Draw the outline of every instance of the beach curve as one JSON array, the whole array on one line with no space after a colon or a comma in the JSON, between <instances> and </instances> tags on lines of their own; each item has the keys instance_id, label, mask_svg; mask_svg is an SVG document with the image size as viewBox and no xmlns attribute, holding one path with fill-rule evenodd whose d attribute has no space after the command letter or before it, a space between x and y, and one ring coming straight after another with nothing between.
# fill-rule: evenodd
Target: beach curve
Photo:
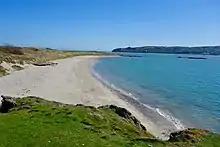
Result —
<instances>
[{"instance_id":1,"label":"beach curve","mask_svg":"<svg viewBox=\"0 0 220 147\"><path fill-rule=\"evenodd\" d=\"M162 139L166 139L169 134L164 133L164 128L157 126L134 106L132 103L121 98L119 94L105 85L92 75L91 70L94 65L101 56L78 56L76 57L58 60L55 61L58 63L56 66L36 67L30 67L26 69L22 70L0 78L0 95L7 95L16 97L35 96L41 97L51 101L55 101L70 104L76 104L91 105L97 107L102 105L106 105L113 104L127 109L136 117L137 117L150 133Z\"/></svg>"}]
</instances>

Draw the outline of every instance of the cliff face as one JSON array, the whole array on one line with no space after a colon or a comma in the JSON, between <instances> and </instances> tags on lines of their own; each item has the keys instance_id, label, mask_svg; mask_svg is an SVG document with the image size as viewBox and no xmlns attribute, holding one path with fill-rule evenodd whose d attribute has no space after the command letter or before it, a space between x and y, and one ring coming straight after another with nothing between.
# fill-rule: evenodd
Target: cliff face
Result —
<instances>
[{"instance_id":1,"label":"cliff face","mask_svg":"<svg viewBox=\"0 0 220 147\"><path fill-rule=\"evenodd\" d=\"M112 52L123 52L140 53L159 53L176 54L202 54L207 55L205 54L212 55L220 55L220 46L210 46L192 47L183 47L175 46L171 47L161 46L145 46L143 47L136 47L118 48L113 50Z\"/></svg>"}]
</instances>

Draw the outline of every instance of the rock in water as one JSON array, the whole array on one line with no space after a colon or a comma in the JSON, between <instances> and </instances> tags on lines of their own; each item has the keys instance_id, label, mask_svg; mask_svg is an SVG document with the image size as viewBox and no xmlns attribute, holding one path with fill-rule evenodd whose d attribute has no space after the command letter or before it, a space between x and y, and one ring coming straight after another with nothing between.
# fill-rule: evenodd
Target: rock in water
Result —
<instances>
[{"instance_id":1,"label":"rock in water","mask_svg":"<svg viewBox=\"0 0 220 147\"><path fill-rule=\"evenodd\" d=\"M2 99L1 101L0 112L2 113L6 113L12 108L16 106L16 103L13 98L9 96L5 96L1 95Z\"/></svg>"}]
</instances>

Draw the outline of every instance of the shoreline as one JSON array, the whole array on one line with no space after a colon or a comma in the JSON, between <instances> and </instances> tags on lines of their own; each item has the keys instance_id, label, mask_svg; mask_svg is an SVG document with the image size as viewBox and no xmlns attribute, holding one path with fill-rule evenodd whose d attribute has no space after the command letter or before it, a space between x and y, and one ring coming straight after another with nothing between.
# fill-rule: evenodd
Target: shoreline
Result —
<instances>
[{"instance_id":1,"label":"shoreline","mask_svg":"<svg viewBox=\"0 0 220 147\"><path fill-rule=\"evenodd\" d=\"M11 74L0 78L0 95L6 95L16 97L35 96L47 99L47 100L60 102L68 104L75 104L91 105L97 107L104 105L108 105L113 104L127 109L146 127L147 131L151 133L155 136L163 140L168 138L169 133L173 131L172 126L164 121L159 122L155 123L155 121L161 120L162 116L156 116L156 113L149 110L145 110L146 108L136 101L117 90L110 87L106 85L101 81L94 76L91 71L93 67L99 58L104 56L78 56L76 57L58 60L54 61L59 64L53 67L48 66L44 67L31 67Z\"/></svg>"},{"instance_id":2,"label":"shoreline","mask_svg":"<svg viewBox=\"0 0 220 147\"><path fill-rule=\"evenodd\" d=\"M168 139L171 132L173 132L185 129L186 128L180 128L171 122L168 121L167 118L156 112L158 110L152 110L155 109L148 106L138 101L139 100L132 95L132 94L117 87L106 80L99 75L93 68L98 61L95 61L91 64L94 64L90 67L91 69L91 75L99 82L111 91L113 95L115 95L124 102L121 102L123 103L117 105L123 107L130 111L137 119L141 121L142 124L146 127L148 132L152 133L155 136L163 140L167 140ZM93 60L99 60L99 58L95 59ZM104 57L99 57L102 58Z\"/></svg>"}]
</instances>

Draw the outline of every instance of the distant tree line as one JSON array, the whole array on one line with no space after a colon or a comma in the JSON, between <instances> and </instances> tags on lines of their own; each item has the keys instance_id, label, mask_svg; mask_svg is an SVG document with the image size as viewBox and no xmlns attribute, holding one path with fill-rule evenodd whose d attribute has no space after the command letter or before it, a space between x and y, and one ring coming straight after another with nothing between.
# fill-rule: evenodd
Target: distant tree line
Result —
<instances>
[{"instance_id":1,"label":"distant tree line","mask_svg":"<svg viewBox=\"0 0 220 147\"><path fill-rule=\"evenodd\" d=\"M140 53L159 53L176 54L194 54L211 55L220 55L220 46L210 46L192 47L187 47L175 46L171 47L161 46L145 46L143 47L136 47L118 48L113 50L112 52L123 52Z\"/></svg>"}]
</instances>

